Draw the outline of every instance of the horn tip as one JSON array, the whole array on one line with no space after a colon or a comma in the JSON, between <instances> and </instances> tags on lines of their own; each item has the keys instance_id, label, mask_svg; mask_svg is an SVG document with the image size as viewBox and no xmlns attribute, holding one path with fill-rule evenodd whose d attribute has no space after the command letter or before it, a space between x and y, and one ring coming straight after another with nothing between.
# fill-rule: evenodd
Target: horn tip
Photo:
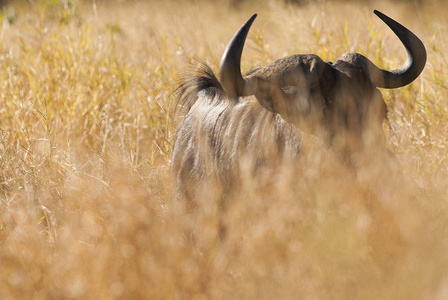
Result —
<instances>
[{"instance_id":1,"label":"horn tip","mask_svg":"<svg viewBox=\"0 0 448 300\"><path fill-rule=\"evenodd\" d=\"M381 12L377 10L373 10L373 13L379 17L379 18L383 20L388 19L388 17L384 14Z\"/></svg>"},{"instance_id":2,"label":"horn tip","mask_svg":"<svg viewBox=\"0 0 448 300\"><path fill-rule=\"evenodd\" d=\"M374 14L380 17L380 15L383 15L381 12L375 9L373 11Z\"/></svg>"},{"instance_id":3,"label":"horn tip","mask_svg":"<svg viewBox=\"0 0 448 300\"><path fill-rule=\"evenodd\" d=\"M252 26L251 25L255 19L258 15L257 13L256 13L252 15L245 24L247 24L248 26Z\"/></svg>"}]
</instances>

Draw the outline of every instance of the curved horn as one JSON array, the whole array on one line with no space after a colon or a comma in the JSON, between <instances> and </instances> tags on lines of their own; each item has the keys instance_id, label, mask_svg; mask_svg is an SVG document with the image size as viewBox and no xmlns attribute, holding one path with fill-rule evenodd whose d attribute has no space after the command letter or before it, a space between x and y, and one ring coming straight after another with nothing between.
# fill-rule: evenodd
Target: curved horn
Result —
<instances>
[{"instance_id":1,"label":"curved horn","mask_svg":"<svg viewBox=\"0 0 448 300\"><path fill-rule=\"evenodd\" d=\"M371 82L378 87L383 88L396 88L404 86L415 80L423 70L426 63L426 57L427 57L425 48L421 40L409 30L397 22L377 10L373 10L375 14L388 25L401 41L406 49L407 55L406 62L398 69L391 71L381 70L369 62L369 74Z\"/></svg>"},{"instance_id":2,"label":"curved horn","mask_svg":"<svg viewBox=\"0 0 448 300\"><path fill-rule=\"evenodd\" d=\"M240 66L242 53L245 41L250 28L257 15L255 13L237 32L227 46L222 57L219 68L219 73L220 81L225 91L232 96L245 96L249 95L247 90L248 84L246 80L242 76Z\"/></svg>"}]
</instances>

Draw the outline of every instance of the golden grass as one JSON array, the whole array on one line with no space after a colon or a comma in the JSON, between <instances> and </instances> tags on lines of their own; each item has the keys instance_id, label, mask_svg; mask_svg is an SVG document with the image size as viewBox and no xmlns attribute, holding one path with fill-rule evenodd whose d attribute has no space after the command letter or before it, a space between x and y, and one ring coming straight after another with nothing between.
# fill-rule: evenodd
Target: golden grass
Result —
<instances>
[{"instance_id":1,"label":"golden grass","mask_svg":"<svg viewBox=\"0 0 448 300\"><path fill-rule=\"evenodd\" d=\"M170 155L180 114L175 113L173 92L185 67L196 57L208 61L215 69L226 44L239 26L254 12L259 12L243 54L243 70L292 53L316 53L326 60L334 60L345 52L359 51L384 68L395 68L405 60L402 46L385 25L371 13L371 4L326 3L292 6L279 1L245 2L235 7L228 3L159 1L106 2L100 1L37 1L11 4L3 10L0 43L0 198L0 299L93 298L206 299L445 299L448 295L448 193L448 19L443 13L447 8L445 1L410 2L378 2L375 7L406 25L420 37L428 48L428 63L421 77L409 86L396 90L384 90L383 95L389 106L390 128L385 126L389 148L397 155L402 171L383 172L385 166L379 163L353 173L320 149L309 150L297 170L286 170L263 186L255 186L246 177L243 196L233 201L226 212L220 211L214 197L201 197L197 213L189 214L171 196L169 178ZM227 225L227 239L218 240L219 222Z\"/></svg>"}]
</instances>

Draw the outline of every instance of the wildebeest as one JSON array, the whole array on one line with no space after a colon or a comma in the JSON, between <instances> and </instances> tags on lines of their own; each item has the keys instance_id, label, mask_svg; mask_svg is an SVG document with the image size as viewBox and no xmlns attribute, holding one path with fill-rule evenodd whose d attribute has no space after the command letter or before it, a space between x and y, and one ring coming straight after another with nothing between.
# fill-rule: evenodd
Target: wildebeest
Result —
<instances>
[{"instance_id":1,"label":"wildebeest","mask_svg":"<svg viewBox=\"0 0 448 300\"><path fill-rule=\"evenodd\" d=\"M314 136L324 144L347 154L353 153L374 145L384 143L382 123L387 116L387 107L378 88L398 88L413 82L422 71L426 62L426 51L422 41L405 27L378 11L373 12L392 29L407 50L407 60L399 69L388 71L379 68L363 55L356 53L347 53L334 62L325 62L317 56L312 54L287 56L262 67L255 68L242 77L240 66L242 51L249 29L257 15L252 16L237 32L225 50L219 68L219 80L207 65L203 64L197 75L185 80L179 87L179 99L189 111L179 125L172 158L172 168L174 175L177 195L193 200L198 188L208 184L219 185L223 195L229 195L238 184L240 171L243 167L254 174L264 168L277 166L280 162L293 162L301 153L305 136Z\"/></svg>"}]
</instances>

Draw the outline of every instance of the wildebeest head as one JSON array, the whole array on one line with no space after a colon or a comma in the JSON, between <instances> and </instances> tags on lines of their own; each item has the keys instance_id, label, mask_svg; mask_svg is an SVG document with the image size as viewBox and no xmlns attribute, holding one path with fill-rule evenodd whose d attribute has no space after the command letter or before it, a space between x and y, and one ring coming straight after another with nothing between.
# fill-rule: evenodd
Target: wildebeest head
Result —
<instances>
[{"instance_id":1,"label":"wildebeest head","mask_svg":"<svg viewBox=\"0 0 448 300\"><path fill-rule=\"evenodd\" d=\"M224 90L230 97L255 96L260 104L268 110L279 114L284 120L295 125L304 131L324 133L332 143L341 144L345 147L358 148L360 142L369 137L363 130L368 127L370 132L382 132L381 125L387 114L386 107L378 88L396 88L404 86L415 80L423 70L426 62L426 50L420 39L403 26L375 9L374 13L388 25L402 42L407 52L407 59L403 66L393 71L386 71L375 66L369 59L358 53L347 53L334 62L325 62L314 54L293 55L279 59L265 66L253 70L243 77L240 68L241 55L249 29L257 15L253 15L238 31L228 45L223 55L219 69L220 82Z\"/></svg>"}]
</instances>

